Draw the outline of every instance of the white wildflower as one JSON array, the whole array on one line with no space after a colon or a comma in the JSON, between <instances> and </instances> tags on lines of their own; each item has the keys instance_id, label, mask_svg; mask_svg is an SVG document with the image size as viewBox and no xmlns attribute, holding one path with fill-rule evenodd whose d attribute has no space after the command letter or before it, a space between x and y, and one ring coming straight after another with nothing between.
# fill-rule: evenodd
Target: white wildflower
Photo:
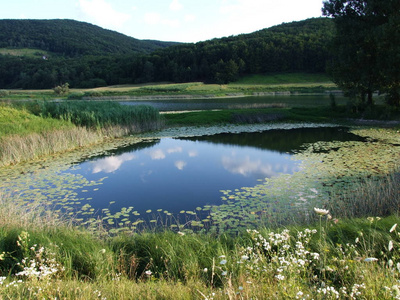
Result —
<instances>
[{"instance_id":1,"label":"white wildflower","mask_svg":"<svg viewBox=\"0 0 400 300\"><path fill-rule=\"evenodd\" d=\"M280 274L279 274L274 277L281 281L283 281L285 278L286 277Z\"/></svg>"},{"instance_id":2,"label":"white wildflower","mask_svg":"<svg viewBox=\"0 0 400 300\"><path fill-rule=\"evenodd\" d=\"M394 241L390 240L388 245L388 249L390 252L393 248L393 242Z\"/></svg>"},{"instance_id":3,"label":"white wildflower","mask_svg":"<svg viewBox=\"0 0 400 300\"><path fill-rule=\"evenodd\" d=\"M392 232L396 229L397 225L397 223L393 225L389 231L391 233Z\"/></svg>"},{"instance_id":4,"label":"white wildflower","mask_svg":"<svg viewBox=\"0 0 400 300\"><path fill-rule=\"evenodd\" d=\"M322 216L329 214L329 210L323 209L318 208L314 207L314 212L319 215Z\"/></svg>"},{"instance_id":5,"label":"white wildflower","mask_svg":"<svg viewBox=\"0 0 400 300\"><path fill-rule=\"evenodd\" d=\"M394 268L393 267L394 264L392 259L389 259L388 261L388 265L390 268Z\"/></svg>"}]
</instances>

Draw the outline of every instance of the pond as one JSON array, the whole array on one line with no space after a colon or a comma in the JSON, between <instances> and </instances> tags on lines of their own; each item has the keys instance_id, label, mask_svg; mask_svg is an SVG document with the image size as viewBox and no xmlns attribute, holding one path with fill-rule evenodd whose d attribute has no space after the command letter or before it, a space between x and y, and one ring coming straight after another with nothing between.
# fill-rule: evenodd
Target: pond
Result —
<instances>
[{"instance_id":1,"label":"pond","mask_svg":"<svg viewBox=\"0 0 400 300\"><path fill-rule=\"evenodd\" d=\"M57 170L43 170L22 175L16 180L9 182L8 191L17 191L19 199L45 199L47 204L57 208L62 212L83 220L95 216L106 216L104 220L113 226L115 218L127 223L140 219L154 222L154 215L180 216L202 219L208 216L211 208L225 204L224 192L255 186L266 179L297 172L300 161L293 159L293 154L306 144L324 141L343 141L362 140L359 136L350 133L344 128L328 128L306 128L286 130L269 130L261 132L241 133L227 133L187 138L169 138L153 139L113 150L104 155L91 158Z\"/></svg>"}]
</instances>

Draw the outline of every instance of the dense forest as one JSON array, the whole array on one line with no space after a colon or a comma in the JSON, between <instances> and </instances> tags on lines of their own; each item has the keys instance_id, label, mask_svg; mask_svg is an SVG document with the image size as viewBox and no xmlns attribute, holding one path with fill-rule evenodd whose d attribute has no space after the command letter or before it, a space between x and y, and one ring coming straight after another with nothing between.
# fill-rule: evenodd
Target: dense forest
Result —
<instances>
[{"instance_id":1,"label":"dense forest","mask_svg":"<svg viewBox=\"0 0 400 300\"><path fill-rule=\"evenodd\" d=\"M324 72L330 56L329 45L335 33L334 22L328 18L315 18L298 22L286 23L249 34L245 34L191 44L177 44L152 41L140 41L85 23L68 20L49 20L42 23L29 20L26 26L24 20L0 20L0 48L33 48L54 53L45 59L41 56L34 57L30 56L0 55L0 88L49 88L67 82L73 87L92 87L119 84L161 81L181 82L190 81L201 81L219 83L232 82L242 75L275 72ZM138 48L138 42L148 42L151 46ZM52 27L51 22L62 25ZM129 38L125 43L121 41Z\"/></svg>"},{"instance_id":2,"label":"dense forest","mask_svg":"<svg viewBox=\"0 0 400 300\"><path fill-rule=\"evenodd\" d=\"M134 53L150 53L157 49L167 47L177 43L145 40L139 40L114 31L108 30L102 28L88 23L71 20L64 20L58 19L56 20L0 20L0 48L31 48L41 50L66 57L74 57L86 55L129 54Z\"/></svg>"}]
</instances>

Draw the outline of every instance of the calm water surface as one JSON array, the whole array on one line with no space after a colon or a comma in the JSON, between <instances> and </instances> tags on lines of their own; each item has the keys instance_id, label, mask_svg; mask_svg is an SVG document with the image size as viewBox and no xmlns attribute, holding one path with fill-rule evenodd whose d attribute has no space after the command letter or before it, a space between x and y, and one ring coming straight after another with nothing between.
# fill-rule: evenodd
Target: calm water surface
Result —
<instances>
[{"instance_id":1,"label":"calm water surface","mask_svg":"<svg viewBox=\"0 0 400 300\"><path fill-rule=\"evenodd\" d=\"M255 185L262 179L272 177L282 173L290 174L298 170L299 161L294 160L292 156L293 151L298 149L305 143L335 140L353 140L359 138L340 128L312 128L314 129L274 130L258 133L224 134L183 139L164 138L150 142L146 142L117 150L109 156L96 158L80 163L78 167L67 171L82 175L89 180L96 180L107 177L96 192L85 191L78 196L94 198L89 204L98 210L109 207L111 212L118 211L123 207L133 206L140 214L149 209L154 211L160 209L173 213L177 213L182 210L191 210L208 205L221 205L221 190L232 190ZM116 202L110 206L111 200Z\"/></svg>"}]
</instances>

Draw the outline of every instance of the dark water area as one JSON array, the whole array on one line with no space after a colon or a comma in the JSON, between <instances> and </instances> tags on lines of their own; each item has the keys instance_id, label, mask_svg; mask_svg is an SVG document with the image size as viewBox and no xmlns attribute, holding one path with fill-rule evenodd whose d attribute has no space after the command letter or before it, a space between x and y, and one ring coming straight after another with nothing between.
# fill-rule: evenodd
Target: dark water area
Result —
<instances>
[{"instance_id":1,"label":"dark water area","mask_svg":"<svg viewBox=\"0 0 400 300\"><path fill-rule=\"evenodd\" d=\"M293 159L293 153L302 148L305 143L312 143L320 141L336 141L360 140L361 138L348 132L343 128L308 128L288 130L271 130L263 132L232 134L225 134L179 139L165 138L118 149L106 156L100 156L80 163L72 169L65 171L83 176L90 181L96 181L105 178L97 191L77 192L79 197L91 197L90 205L97 211L108 207L112 213L120 211L122 207L133 207L135 211L142 214L149 210L167 212L177 214L184 209L192 211L205 206L222 204L221 197L221 190L233 190L257 185L262 180L283 174L291 174L297 171L300 162Z\"/></svg>"}]
</instances>

